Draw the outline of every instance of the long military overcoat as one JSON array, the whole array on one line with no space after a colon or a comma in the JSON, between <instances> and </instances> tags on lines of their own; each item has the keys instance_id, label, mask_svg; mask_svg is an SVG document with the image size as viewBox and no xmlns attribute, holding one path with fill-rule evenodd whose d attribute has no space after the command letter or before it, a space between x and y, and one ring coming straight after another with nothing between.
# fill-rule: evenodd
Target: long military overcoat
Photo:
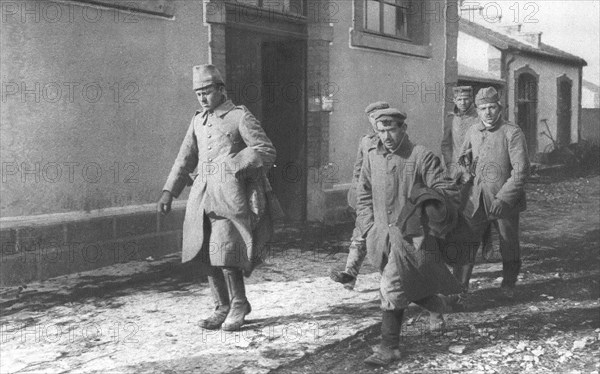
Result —
<instances>
[{"instance_id":1,"label":"long military overcoat","mask_svg":"<svg viewBox=\"0 0 600 374\"><path fill-rule=\"evenodd\" d=\"M460 152L461 157L468 159L475 176L471 193L465 207L465 214L469 217L474 216L482 201L485 214L489 216L489 210L494 199L500 199L508 205L509 209L505 212L505 216L511 216L526 209L525 182L529 172L530 163L525 136L521 128L500 117L493 126L488 128L480 121L468 130Z\"/></svg>"},{"instance_id":2,"label":"long military overcoat","mask_svg":"<svg viewBox=\"0 0 600 374\"><path fill-rule=\"evenodd\" d=\"M228 99L212 112L196 112L191 122L171 171L163 189L169 191L177 198L186 185L193 182L187 203L183 231L182 261L187 262L197 257L202 248L209 251L210 265L240 267L246 270L251 270L251 257L257 243L264 243L265 238L257 238L253 233L269 234L270 230L253 227L256 218L249 204L247 189L249 183L259 184L264 189L269 189L264 173L274 162L276 155L275 149L256 118L243 106L236 106ZM208 217L213 225L209 239L206 236L204 220ZM262 221L271 223L269 219Z\"/></svg>"},{"instance_id":3,"label":"long military overcoat","mask_svg":"<svg viewBox=\"0 0 600 374\"><path fill-rule=\"evenodd\" d=\"M438 293L457 293L461 288L440 258L437 239L430 235L415 237L407 240L400 227L401 212L415 185L423 185L443 192L448 183L439 158L422 146L414 145L406 138L399 148L393 153L387 151L380 141L370 148L364 160L357 192L357 222L363 233L367 233L367 244L368 254L372 264L382 271L381 288L382 310L405 308L411 302Z\"/></svg>"}]
</instances>

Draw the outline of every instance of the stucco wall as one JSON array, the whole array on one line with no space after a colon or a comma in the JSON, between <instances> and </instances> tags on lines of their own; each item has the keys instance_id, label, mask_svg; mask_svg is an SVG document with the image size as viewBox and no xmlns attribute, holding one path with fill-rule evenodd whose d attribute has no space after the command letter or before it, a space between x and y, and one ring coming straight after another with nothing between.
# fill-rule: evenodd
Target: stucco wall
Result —
<instances>
[{"instance_id":1,"label":"stucco wall","mask_svg":"<svg viewBox=\"0 0 600 374\"><path fill-rule=\"evenodd\" d=\"M1 211L2 217L85 210L154 202L159 194L197 104L191 89L191 66L208 60L208 29L203 25L201 1L174 0L175 18L171 19L83 6L32 0L11 2L20 5L16 14L4 12L1 27L2 70L1 151L2 164ZM64 8L61 17L48 4Z\"/></svg>"},{"instance_id":2,"label":"stucco wall","mask_svg":"<svg viewBox=\"0 0 600 374\"><path fill-rule=\"evenodd\" d=\"M439 155L444 116L445 96L444 76L445 72L446 24L445 16L441 15L438 21L431 21L430 37L432 48L432 58L416 57L383 51L361 48L350 47L349 33L352 27L353 1L339 1L339 11L336 15L338 22L334 24L334 36L330 51L331 61L330 80L335 88L333 108L330 117L330 160L338 170L338 184L351 182L352 169L360 137L370 131L370 126L364 113L364 109L368 103L380 100L388 101L391 105L407 112L408 133L411 140L424 145Z\"/></svg>"},{"instance_id":3,"label":"stucco wall","mask_svg":"<svg viewBox=\"0 0 600 374\"><path fill-rule=\"evenodd\" d=\"M556 139L557 124L557 79L565 73L572 83L571 142L577 142L578 138L579 94L579 68L521 55L517 55L510 66L510 71L508 95L509 109L509 120L515 123L515 103L514 76L516 71L527 65L539 75L537 116L538 152L542 152L552 142L545 136L540 134L545 128L545 124L540 120L547 119L553 137Z\"/></svg>"}]
</instances>

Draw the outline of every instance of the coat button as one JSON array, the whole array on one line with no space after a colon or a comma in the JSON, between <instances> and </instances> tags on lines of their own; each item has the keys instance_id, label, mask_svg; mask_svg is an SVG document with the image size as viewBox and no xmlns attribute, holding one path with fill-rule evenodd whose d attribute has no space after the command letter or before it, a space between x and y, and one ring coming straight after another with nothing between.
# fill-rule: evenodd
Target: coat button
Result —
<instances>
[{"instance_id":1,"label":"coat button","mask_svg":"<svg viewBox=\"0 0 600 374\"><path fill-rule=\"evenodd\" d=\"M206 149L211 150L213 148L210 146Z\"/></svg>"},{"instance_id":2,"label":"coat button","mask_svg":"<svg viewBox=\"0 0 600 374\"><path fill-rule=\"evenodd\" d=\"M390 223L390 224L387 225L390 227L394 226Z\"/></svg>"},{"instance_id":3,"label":"coat button","mask_svg":"<svg viewBox=\"0 0 600 374\"><path fill-rule=\"evenodd\" d=\"M212 124L210 123L207 124L209 125L207 126L212 127Z\"/></svg>"},{"instance_id":4,"label":"coat button","mask_svg":"<svg viewBox=\"0 0 600 374\"><path fill-rule=\"evenodd\" d=\"M392 211L390 210L388 210L388 214L392 214Z\"/></svg>"},{"instance_id":5,"label":"coat button","mask_svg":"<svg viewBox=\"0 0 600 374\"><path fill-rule=\"evenodd\" d=\"M210 134L209 133L207 137L210 138L213 136Z\"/></svg>"},{"instance_id":6,"label":"coat button","mask_svg":"<svg viewBox=\"0 0 600 374\"><path fill-rule=\"evenodd\" d=\"M208 158L208 161L211 162L212 162L213 159L212 158Z\"/></svg>"}]
</instances>

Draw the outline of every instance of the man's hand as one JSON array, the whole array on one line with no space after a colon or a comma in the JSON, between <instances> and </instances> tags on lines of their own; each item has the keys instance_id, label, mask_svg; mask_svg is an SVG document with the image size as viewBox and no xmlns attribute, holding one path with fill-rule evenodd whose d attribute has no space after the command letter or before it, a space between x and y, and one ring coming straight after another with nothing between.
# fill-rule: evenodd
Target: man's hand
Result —
<instances>
[{"instance_id":1,"label":"man's hand","mask_svg":"<svg viewBox=\"0 0 600 374\"><path fill-rule=\"evenodd\" d=\"M499 199L495 199L492 203L492 204L490 208L490 215L494 216L495 217L501 217L505 211L508 207L508 205L503 201Z\"/></svg>"},{"instance_id":2,"label":"man's hand","mask_svg":"<svg viewBox=\"0 0 600 374\"><path fill-rule=\"evenodd\" d=\"M168 214L170 212L171 208L171 204L173 199L172 195L170 191L163 191L162 195L157 204L157 211L164 215Z\"/></svg>"}]
</instances>

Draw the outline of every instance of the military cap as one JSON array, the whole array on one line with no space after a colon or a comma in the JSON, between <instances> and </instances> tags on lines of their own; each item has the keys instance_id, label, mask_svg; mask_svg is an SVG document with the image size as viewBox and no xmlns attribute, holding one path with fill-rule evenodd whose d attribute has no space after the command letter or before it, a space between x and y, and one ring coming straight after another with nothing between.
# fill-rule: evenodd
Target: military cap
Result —
<instances>
[{"instance_id":1,"label":"military cap","mask_svg":"<svg viewBox=\"0 0 600 374\"><path fill-rule=\"evenodd\" d=\"M473 88L470 86L455 86L457 87L453 87L453 93L455 97L456 97L462 94L466 94L470 96L474 95L473 94Z\"/></svg>"},{"instance_id":2,"label":"military cap","mask_svg":"<svg viewBox=\"0 0 600 374\"><path fill-rule=\"evenodd\" d=\"M217 68L214 65L206 64L204 65L193 66L193 89L198 90L210 86L214 84L225 84L221 74Z\"/></svg>"},{"instance_id":3,"label":"military cap","mask_svg":"<svg viewBox=\"0 0 600 374\"><path fill-rule=\"evenodd\" d=\"M479 90L476 96L475 101L476 106L489 103L495 103L501 105L499 95L497 91L494 87L486 87L488 88L483 88Z\"/></svg>"},{"instance_id":4,"label":"military cap","mask_svg":"<svg viewBox=\"0 0 600 374\"><path fill-rule=\"evenodd\" d=\"M407 118L407 114L395 108L387 108L385 109L380 109L375 113L374 117L377 122L382 121L396 121L403 122Z\"/></svg>"},{"instance_id":5,"label":"military cap","mask_svg":"<svg viewBox=\"0 0 600 374\"><path fill-rule=\"evenodd\" d=\"M370 103L365 109L365 113L368 115L373 112L377 110L386 109L390 107L390 106L387 102L381 101L376 101L378 102Z\"/></svg>"}]
</instances>

